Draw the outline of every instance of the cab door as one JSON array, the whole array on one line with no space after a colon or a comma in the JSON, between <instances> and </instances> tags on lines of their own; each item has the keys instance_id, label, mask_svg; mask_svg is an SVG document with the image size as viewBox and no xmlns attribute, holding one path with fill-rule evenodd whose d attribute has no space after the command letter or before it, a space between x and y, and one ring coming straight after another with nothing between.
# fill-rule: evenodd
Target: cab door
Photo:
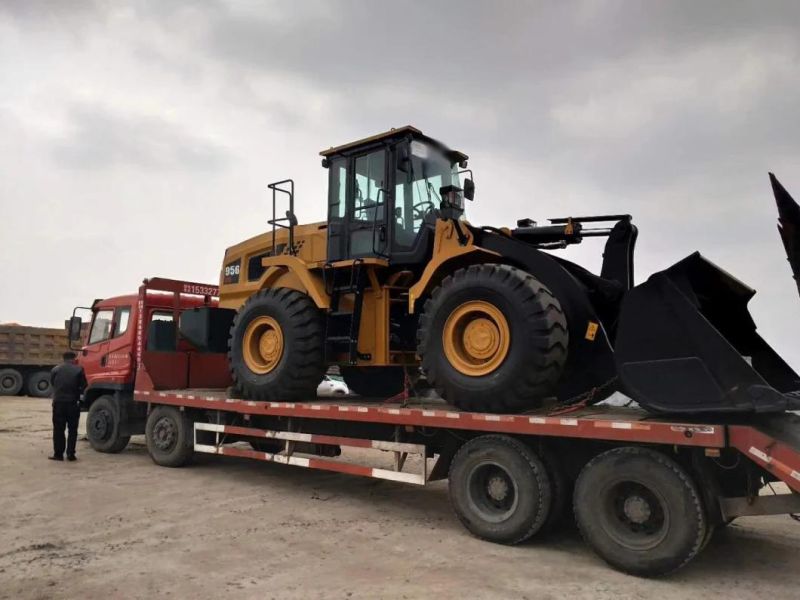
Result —
<instances>
[{"instance_id":1,"label":"cab door","mask_svg":"<svg viewBox=\"0 0 800 600\"><path fill-rule=\"evenodd\" d=\"M84 370L89 386L95 381L99 381L103 379L113 324L114 314L114 308L103 308L95 311L86 345L82 348L80 363Z\"/></svg>"}]
</instances>

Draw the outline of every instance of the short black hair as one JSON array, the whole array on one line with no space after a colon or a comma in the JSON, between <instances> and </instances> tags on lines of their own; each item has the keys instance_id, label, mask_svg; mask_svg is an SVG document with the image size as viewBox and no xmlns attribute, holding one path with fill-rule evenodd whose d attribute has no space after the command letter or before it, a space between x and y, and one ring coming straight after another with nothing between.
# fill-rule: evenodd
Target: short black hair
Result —
<instances>
[{"instance_id":1,"label":"short black hair","mask_svg":"<svg viewBox=\"0 0 800 600\"><path fill-rule=\"evenodd\" d=\"M75 360L77 356L75 352L69 351L65 351L62 356L65 361L70 360Z\"/></svg>"}]
</instances>

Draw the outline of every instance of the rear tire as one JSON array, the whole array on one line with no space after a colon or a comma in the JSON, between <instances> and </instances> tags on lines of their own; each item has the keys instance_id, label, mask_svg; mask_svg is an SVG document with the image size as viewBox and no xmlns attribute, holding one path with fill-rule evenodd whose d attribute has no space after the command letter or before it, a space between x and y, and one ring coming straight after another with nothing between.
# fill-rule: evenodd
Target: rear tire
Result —
<instances>
[{"instance_id":1,"label":"rear tire","mask_svg":"<svg viewBox=\"0 0 800 600\"><path fill-rule=\"evenodd\" d=\"M402 367L368 367L344 366L339 369L350 391L364 397L385 399L401 393L404 389L404 371Z\"/></svg>"},{"instance_id":2,"label":"rear tire","mask_svg":"<svg viewBox=\"0 0 800 600\"><path fill-rule=\"evenodd\" d=\"M517 440L503 435L485 435L473 439L463 445L452 459L449 475L449 494L451 503L459 520L472 534L482 539L503 544L515 544L525 541L539 531L547 519L551 501L551 488L544 464L529 447Z\"/></svg>"},{"instance_id":3,"label":"rear tire","mask_svg":"<svg viewBox=\"0 0 800 600\"><path fill-rule=\"evenodd\" d=\"M561 375L567 358L568 336L566 320L559 302L546 287L533 276L512 266L499 264L482 264L460 269L443 280L425 304L418 330L418 354L422 359L422 367L429 382L444 399L465 410L484 412L516 412L540 406L546 397L553 394L555 386Z\"/></svg>"},{"instance_id":4,"label":"rear tire","mask_svg":"<svg viewBox=\"0 0 800 600\"><path fill-rule=\"evenodd\" d=\"M97 398L89 408L86 425L86 434L91 446L95 451L105 453L119 453L128 445L131 436L124 436L120 434L121 427L120 408L112 396L104 395Z\"/></svg>"},{"instance_id":5,"label":"rear tire","mask_svg":"<svg viewBox=\"0 0 800 600\"><path fill-rule=\"evenodd\" d=\"M11 368L4 369L0 369L0 396L15 396L19 394L23 386L23 379L22 375L18 370Z\"/></svg>"},{"instance_id":6,"label":"rear tire","mask_svg":"<svg viewBox=\"0 0 800 600\"><path fill-rule=\"evenodd\" d=\"M52 391L52 386L50 380L50 372L46 371L38 371L31 374L28 379L27 386L28 394L33 397L45 398L50 396Z\"/></svg>"},{"instance_id":7,"label":"rear tire","mask_svg":"<svg viewBox=\"0 0 800 600\"><path fill-rule=\"evenodd\" d=\"M229 362L234 382L245 398L263 401L285 401L316 398L316 390L325 373L323 350L323 331L322 316L314 303L306 294L287 288L274 288L260 291L249 298L237 314L233 322L229 344Z\"/></svg>"},{"instance_id":8,"label":"rear tire","mask_svg":"<svg viewBox=\"0 0 800 600\"><path fill-rule=\"evenodd\" d=\"M574 509L579 530L586 541L601 558L617 569L638 576L664 575L683 566L698 553L709 536L706 514L696 486L684 469L676 462L661 452L639 447L620 447L598 455L583 468L577 480L574 495Z\"/></svg>"},{"instance_id":9,"label":"rear tire","mask_svg":"<svg viewBox=\"0 0 800 600\"><path fill-rule=\"evenodd\" d=\"M156 406L148 417L145 430L147 448L152 460L158 465L168 467L180 467L190 463L193 457L193 425L186 413L172 406Z\"/></svg>"}]
</instances>

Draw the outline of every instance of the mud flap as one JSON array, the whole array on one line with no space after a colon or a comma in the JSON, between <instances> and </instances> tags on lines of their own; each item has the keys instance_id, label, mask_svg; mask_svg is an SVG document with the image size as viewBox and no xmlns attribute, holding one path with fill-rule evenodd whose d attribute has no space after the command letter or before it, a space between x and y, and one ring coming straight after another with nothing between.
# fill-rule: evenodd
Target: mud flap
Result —
<instances>
[{"instance_id":1,"label":"mud flap","mask_svg":"<svg viewBox=\"0 0 800 600\"><path fill-rule=\"evenodd\" d=\"M800 388L800 378L759 335L746 305L756 292L697 253L695 253L671 267L652 276L645 283L630 290L623 301L615 347L615 360L622 390L647 409L655 412L688 413L717 412L772 412L800 409L800 397L792 393Z\"/></svg>"}]
</instances>

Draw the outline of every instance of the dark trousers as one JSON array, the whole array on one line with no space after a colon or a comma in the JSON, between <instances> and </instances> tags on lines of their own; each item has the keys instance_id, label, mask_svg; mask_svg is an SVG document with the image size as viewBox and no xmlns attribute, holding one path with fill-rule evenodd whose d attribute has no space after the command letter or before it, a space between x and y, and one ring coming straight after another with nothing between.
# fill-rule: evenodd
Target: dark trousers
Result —
<instances>
[{"instance_id":1,"label":"dark trousers","mask_svg":"<svg viewBox=\"0 0 800 600\"><path fill-rule=\"evenodd\" d=\"M67 456L74 456L77 438L80 410L77 402L68 402L61 401L57 402L53 402L52 408L53 438L53 446L54 456L59 457L63 457L66 444L66 452ZM68 428L68 436L65 444L65 428Z\"/></svg>"}]
</instances>

